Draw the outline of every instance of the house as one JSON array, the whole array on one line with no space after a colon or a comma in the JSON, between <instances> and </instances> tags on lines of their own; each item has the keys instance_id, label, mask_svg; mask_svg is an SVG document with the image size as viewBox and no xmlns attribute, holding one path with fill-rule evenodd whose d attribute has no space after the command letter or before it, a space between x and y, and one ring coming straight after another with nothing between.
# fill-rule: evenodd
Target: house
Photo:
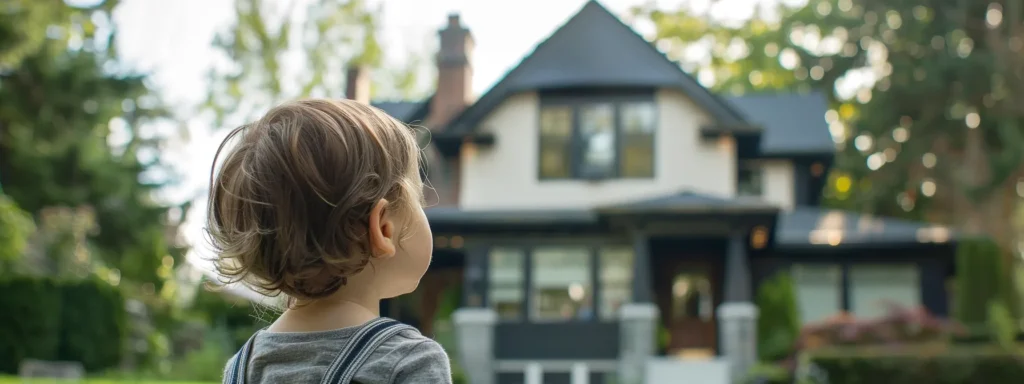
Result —
<instances>
[{"instance_id":1,"label":"house","mask_svg":"<svg viewBox=\"0 0 1024 384\"><path fill-rule=\"evenodd\" d=\"M842 311L870 317L882 314L881 299L922 307L942 316L948 312L947 280L953 274L953 237L945 228L820 208L821 193L836 150L826 125L827 99L820 93L728 96L711 93L595 0L589 2L477 100L470 93L472 37L455 14L439 33L438 87L426 101L375 104L405 122L428 126L433 136L428 174L440 202L426 211L435 237L434 264L411 302L392 301L384 312L415 322L428 334L444 289L461 289L461 308L457 313L461 361L473 383L575 383L582 376L598 384L615 375L622 382L677 372L704 372L689 362L739 375L756 359L754 293L760 282L783 271L793 275L803 321L816 321ZM365 70L350 69L350 98L366 100ZM657 358L655 332L660 328L669 337ZM675 369L658 364L679 361Z\"/></svg>"}]
</instances>

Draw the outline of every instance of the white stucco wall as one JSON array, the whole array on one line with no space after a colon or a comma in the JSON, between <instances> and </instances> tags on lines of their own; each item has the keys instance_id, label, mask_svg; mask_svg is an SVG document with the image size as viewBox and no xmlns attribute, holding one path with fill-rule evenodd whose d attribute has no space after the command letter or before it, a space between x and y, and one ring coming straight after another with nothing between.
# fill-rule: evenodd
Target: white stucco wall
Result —
<instances>
[{"instance_id":1,"label":"white stucco wall","mask_svg":"<svg viewBox=\"0 0 1024 384\"><path fill-rule=\"evenodd\" d=\"M776 204L781 208L785 210L789 210L793 208L795 203L795 191L794 168L792 162L788 160L772 160L760 162L763 176L762 199L765 201Z\"/></svg>"},{"instance_id":2,"label":"white stucco wall","mask_svg":"<svg viewBox=\"0 0 1024 384\"><path fill-rule=\"evenodd\" d=\"M535 92L517 94L509 98L483 121L480 129L495 134L497 144L487 149L466 146L461 155L460 207L467 210L531 208L582 208L660 196L686 191L724 197L735 196L735 145L733 139L701 140L698 128L710 121L708 115L683 94L673 90L661 90L655 94L659 112L659 124L656 134L656 177L652 179L585 181L568 180L542 181L537 178L539 99Z\"/></svg>"}]
</instances>

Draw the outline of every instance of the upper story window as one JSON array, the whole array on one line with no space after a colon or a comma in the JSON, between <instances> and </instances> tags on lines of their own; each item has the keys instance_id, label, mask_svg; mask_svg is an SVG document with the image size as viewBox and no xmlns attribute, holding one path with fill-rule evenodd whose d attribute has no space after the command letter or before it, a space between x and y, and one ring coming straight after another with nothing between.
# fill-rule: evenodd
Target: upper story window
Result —
<instances>
[{"instance_id":1,"label":"upper story window","mask_svg":"<svg viewBox=\"0 0 1024 384\"><path fill-rule=\"evenodd\" d=\"M737 167L737 195L742 196L753 196L758 197L763 195L763 172L760 164L752 162L740 162Z\"/></svg>"},{"instance_id":2,"label":"upper story window","mask_svg":"<svg viewBox=\"0 0 1024 384\"><path fill-rule=\"evenodd\" d=\"M650 178L654 176L654 138L657 126L657 111L652 95L622 97L544 97L540 111L539 179L598 179L621 178Z\"/></svg>"}]
</instances>

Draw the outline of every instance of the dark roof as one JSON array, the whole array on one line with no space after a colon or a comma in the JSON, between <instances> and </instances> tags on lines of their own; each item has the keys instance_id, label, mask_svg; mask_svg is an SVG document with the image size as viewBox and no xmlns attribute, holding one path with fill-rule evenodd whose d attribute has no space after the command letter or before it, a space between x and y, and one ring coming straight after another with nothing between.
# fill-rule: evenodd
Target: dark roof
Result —
<instances>
[{"instance_id":1,"label":"dark roof","mask_svg":"<svg viewBox=\"0 0 1024 384\"><path fill-rule=\"evenodd\" d=\"M856 213L812 207L798 207L791 211L782 213L779 217L775 233L775 241L780 247L793 246L805 246L838 245L877 245L923 243L941 243L954 240L954 233L946 227L889 218L882 218Z\"/></svg>"},{"instance_id":2,"label":"dark roof","mask_svg":"<svg viewBox=\"0 0 1024 384\"><path fill-rule=\"evenodd\" d=\"M603 213L636 213L640 214L653 213L719 213L738 212L749 213L754 212L775 213L779 211L777 207L757 199L737 198L722 198L690 192L682 192L680 193L621 204L606 206L598 210Z\"/></svg>"},{"instance_id":3,"label":"dark roof","mask_svg":"<svg viewBox=\"0 0 1024 384\"><path fill-rule=\"evenodd\" d=\"M425 210L428 220L432 224L449 225L453 224L464 225L476 225L515 224L523 225L540 224L563 224L567 225L580 224L593 224L597 222L597 214L588 210L498 210L492 211L462 210L456 207L433 207Z\"/></svg>"},{"instance_id":4,"label":"dark roof","mask_svg":"<svg viewBox=\"0 0 1024 384\"><path fill-rule=\"evenodd\" d=\"M744 117L728 103L710 92L642 37L596 1L591 0L575 15L543 42L475 103L460 114L450 123L448 131L464 133L473 130L484 117L508 97L518 92L529 90L574 87L655 87L676 88L685 93L723 125L743 125Z\"/></svg>"},{"instance_id":5,"label":"dark roof","mask_svg":"<svg viewBox=\"0 0 1024 384\"><path fill-rule=\"evenodd\" d=\"M381 101L379 102L372 102L371 104L387 113L393 117L404 122L409 123L416 119L417 112L424 107L424 104L429 104L429 101Z\"/></svg>"},{"instance_id":6,"label":"dark roof","mask_svg":"<svg viewBox=\"0 0 1024 384\"><path fill-rule=\"evenodd\" d=\"M824 117L829 105L824 94L817 92L805 94L759 94L730 97L727 99L746 116L750 122L762 126L763 132L759 148L763 154L769 155L835 153L835 146Z\"/></svg>"}]
</instances>

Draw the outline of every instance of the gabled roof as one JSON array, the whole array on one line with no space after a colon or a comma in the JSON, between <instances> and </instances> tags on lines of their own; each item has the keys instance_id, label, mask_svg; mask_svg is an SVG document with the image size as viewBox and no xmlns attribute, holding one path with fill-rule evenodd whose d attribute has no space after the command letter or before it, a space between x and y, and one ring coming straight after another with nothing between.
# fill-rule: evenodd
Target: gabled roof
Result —
<instances>
[{"instance_id":1,"label":"gabled roof","mask_svg":"<svg viewBox=\"0 0 1024 384\"><path fill-rule=\"evenodd\" d=\"M511 95L521 91L570 87L652 87L675 88L683 92L725 127L745 124L745 118L728 103L710 92L642 37L596 1L591 0L575 15L543 42L475 103L453 119L447 130L454 133L465 133L475 129L479 122Z\"/></svg>"},{"instance_id":2,"label":"gabled roof","mask_svg":"<svg viewBox=\"0 0 1024 384\"><path fill-rule=\"evenodd\" d=\"M763 128L760 144L761 153L767 155L787 155L835 153L835 144L831 137L824 116L829 107L825 95L819 92L804 94L758 94L728 97L727 100L737 107L747 118L752 123L759 125Z\"/></svg>"}]
</instances>

